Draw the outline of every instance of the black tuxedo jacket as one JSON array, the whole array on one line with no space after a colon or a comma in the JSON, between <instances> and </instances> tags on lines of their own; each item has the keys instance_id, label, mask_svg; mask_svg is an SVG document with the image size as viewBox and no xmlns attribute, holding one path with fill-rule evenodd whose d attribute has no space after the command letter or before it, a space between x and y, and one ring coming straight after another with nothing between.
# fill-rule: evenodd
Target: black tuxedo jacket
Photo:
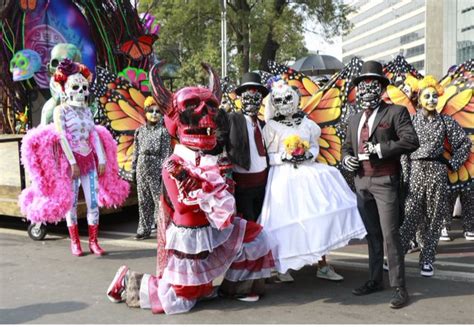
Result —
<instances>
[{"instance_id":1,"label":"black tuxedo jacket","mask_svg":"<svg viewBox=\"0 0 474 327\"><path fill-rule=\"evenodd\" d=\"M378 159L378 155L371 155L369 160L376 166L388 161L399 161L401 154L409 153L415 151L419 146L418 138L412 124L410 116L406 107L397 105L391 105L383 102L376 114L373 126L370 132L368 141L375 144L380 143L380 147L382 155L382 159ZM346 139L342 149L343 158L348 155L357 157L358 149L358 128L364 112L361 109L358 113L351 117L347 128Z\"/></svg>"},{"instance_id":2,"label":"black tuxedo jacket","mask_svg":"<svg viewBox=\"0 0 474 327\"><path fill-rule=\"evenodd\" d=\"M239 112L233 112L228 114L229 131L229 135L227 144L226 148L228 156L232 163L238 165L246 170L250 170L250 156L249 137L247 129L246 119L243 113ZM258 120L261 128L263 128L265 122Z\"/></svg>"}]
</instances>

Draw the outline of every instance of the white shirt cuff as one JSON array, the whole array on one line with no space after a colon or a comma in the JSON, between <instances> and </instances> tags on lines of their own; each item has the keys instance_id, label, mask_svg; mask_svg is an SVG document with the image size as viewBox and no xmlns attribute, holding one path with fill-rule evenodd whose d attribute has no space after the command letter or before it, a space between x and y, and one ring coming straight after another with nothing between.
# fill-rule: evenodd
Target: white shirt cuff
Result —
<instances>
[{"instance_id":1,"label":"white shirt cuff","mask_svg":"<svg viewBox=\"0 0 474 327\"><path fill-rule=\"evenodd\" d=\"M382 155L380 143L379 143L375 145L375 149L380 160L381 159L384 157Z\"/></svg>"}]
</instances>

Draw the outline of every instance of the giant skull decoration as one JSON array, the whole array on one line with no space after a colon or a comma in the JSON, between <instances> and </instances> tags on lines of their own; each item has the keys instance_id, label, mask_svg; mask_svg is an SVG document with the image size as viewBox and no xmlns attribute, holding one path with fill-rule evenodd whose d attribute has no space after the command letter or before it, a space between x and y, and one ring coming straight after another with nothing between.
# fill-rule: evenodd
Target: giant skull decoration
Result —
<instances>
[{"instance_id":1,"label":"giant skull decoration","mask_svg":"<svg viewBox=\"0 0 474 327\"><path fill-rule=\"evenodd\" d=\"M150 79L153 89L153 95L160 109L165 116L165 120L166 126L170 134L178 137L180 143L190 148L197 150L212 150L216 145L216 130L217 126L215 120L221 99L221 91L219 78L213 70L208 64L202 63L203 68L209 73L210 81L208 88L197 86L185 87L174 93L167 90L158 74L160 69L164 63L162 62L152 67L150 71Z\"/></svg>"}]
</instances>

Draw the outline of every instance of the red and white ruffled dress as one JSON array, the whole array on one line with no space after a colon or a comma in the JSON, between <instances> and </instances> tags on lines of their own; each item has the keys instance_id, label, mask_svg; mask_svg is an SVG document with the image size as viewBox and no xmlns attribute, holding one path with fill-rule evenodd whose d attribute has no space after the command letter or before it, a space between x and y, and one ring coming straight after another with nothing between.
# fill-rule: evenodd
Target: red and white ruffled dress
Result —
<instances>
[{"instance_id":1,"label":"red and white ruffled dress","mask_svg":"<svg viewBox=\"0 0 474 327\"><path fill-rule=\"evenodd\" d=\"M235 200L233 195L229 192L224 178L220 174L216 156L202 155L182 145L175 145L174 154L164 163L162 174L168 200L162 203L172 218L166 230L165 248L167 253L166 262L161 277L145 274L141 282L140 291L140 307L151 308L154 313L164 312L168 314L173 314L189 311L199 299L212 294L212 281L221 276L233 283L270 277L274 262L269 242L261 226L235 216Z\"/></svg>"}]
</instances>

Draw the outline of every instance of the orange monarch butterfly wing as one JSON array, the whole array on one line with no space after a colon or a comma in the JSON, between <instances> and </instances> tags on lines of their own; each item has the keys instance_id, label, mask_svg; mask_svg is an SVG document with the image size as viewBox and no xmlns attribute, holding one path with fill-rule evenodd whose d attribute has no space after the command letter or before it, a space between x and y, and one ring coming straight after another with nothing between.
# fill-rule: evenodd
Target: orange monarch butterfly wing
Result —
<instances>
[{"instance_id":1,"label":"orange monarch butterfly wing","mask_svg":"<svg viewBox=\"0 0 474 327\"><path fill-rule=\"evenodd\" d=\"M441 81L445 81L445 91L439 99L437 110L441 113L450 116L458 122L460 126L464 129L474 145L474 59L470 59L449 72ZM474 184L474 146L471 146L470 154L467 160L459 170L455 171L448 170L448 177L451 188L458 188ZM450 146L446 141L445 146L446 150L443 155L449 159L450 157Z\"/></svg>"},{"instance_id":2,"label":"orange monarch butterfly wing","mask_svg":"<svg viewBox=\"0 0 474 327\"><path fill-rule=\"evenodd\" d=\"M388 103L405 106L408 110L411 115L412 115L416 114L416 110L415 106L405 93L397 87L393 85L388 85L386 90L382 96L383 100Z\"/></svg>"},{"instance_id":3,"label":"orange monarch butterfly wing","mask_svg":"<svg viewBox=\"0 0 474 327\"><path fill-rule=\"evenodd\" d=\"M316 160L321 163L327 164L331 166L339 166L341 161L342 143L342 139L341 135L338 130L335 126L327 126L322 128L321 129L321 135L318 141L320 147L318 156Z\"/></svg>"},{"instance_id":4,"label":"orange monarch butterfly wing","mask_svg":"<svg viewBox=\"0 0 474 327\"><path fill-rule=\"evenodd\" d=\"M121 77L119 77L103 68L97 66L96 71L96 82L92 90L98 101L99 107L106 117L106 125L112 132L118 142L117 157L120 169L120 175L124 178L130 180L131 176L131 164L134 148L134 131L146 123L144 108L145 97L140 90L132 86L130 82Z\"/></svg>"},{"instance_id":5,"label":"orange monarch butterfly wing","mask_svg":"<svg viewBox=\"0 0 474 327\"><path fill-rule=\"evenodd\" d=\"M119 50L124 54L128 56L134 60L139 60L149 55L153 52L153 43L156 41L157 37L156 35L151 35L147 34L139 37L125 42L120 45Z\"/></svg>"}]
</instances>

